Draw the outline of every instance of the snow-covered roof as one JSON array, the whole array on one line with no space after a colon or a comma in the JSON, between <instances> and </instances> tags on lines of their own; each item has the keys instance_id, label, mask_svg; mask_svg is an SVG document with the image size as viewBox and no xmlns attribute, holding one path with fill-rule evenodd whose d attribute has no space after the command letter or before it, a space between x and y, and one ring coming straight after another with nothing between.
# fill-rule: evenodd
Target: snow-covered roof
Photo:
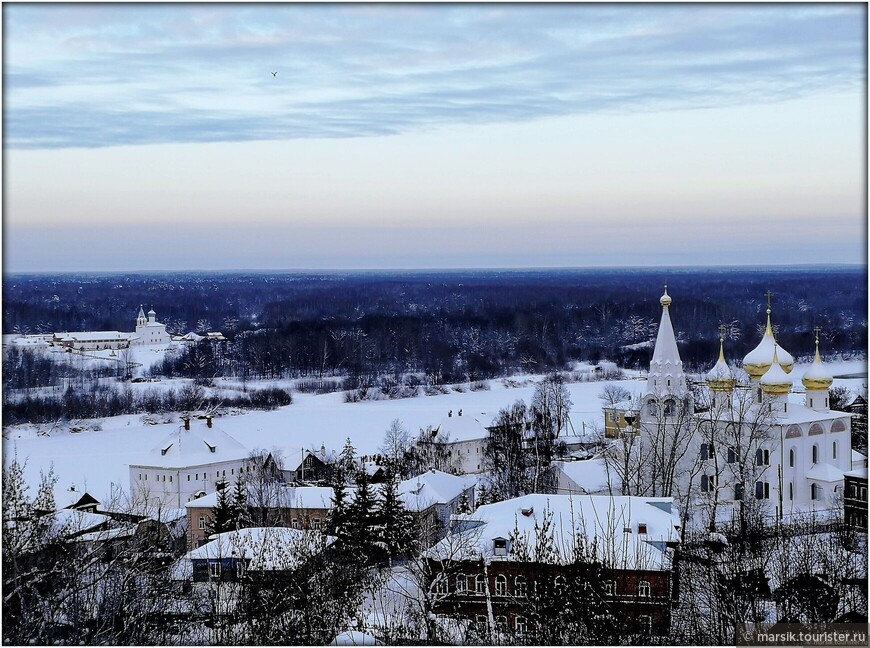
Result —
<instances>
[{"instance_id":1,"label":"snow-covered roof","mask_svg":"<svg viewBox=\"0 0 870 648\"><path fill-rule=\"evenodd\" d=\"M472 416L465 415L465 416L456 415L444 418L437 428L442 434L447 434L450 442L479 440L488 438L489 432L480 420Z\"/></svg>"},{"instance_id":2,"label":"snow-covered roof","mask_svg":"<svg viewBox=\"0 0 870 648\"><path fill-rule=\"evenodd\" d=\"M428 551L430 555L443 559L477 559L481 558L511 560L515 556L512 542L508 542L506 556L495 556L494 539L510 539L513 533L524 540L531 560L536 560L536 538L545 516L550 516L550 531L556 562L565 563L573 561L575 550L593 550L602 562L615 568L669 569L670 556L665 545L678 543L680 520L674 509L672 498L649 498L622 496L558 495L533 494L479 507L473 514L452 516L453 532ZM640 533L642 525L646 525L646 533Z\"/></svg>"},{"instance_id":3,"label":"snow-covered roof","mask_svg":"<svg viewBox=\"0 0 870 648\"><path fill-rule=\"evenodd\" d=\"M868 457L860 452L853 449L851 452L851 465L853 470L861 468L866 468L868 464Z\"/></svg>"},{"instance_id":4,"label":"snow-covered roof","mask_svg":"<svg viewBox=\"0 0 870 648\"><path fill-rule=\"evenodd\" d=\"M807 479L828 482L836 482L843 481L844 475L844 471L828 463L819 463L813 465L807 473Z\"/></svg>"},{"instance_id":5,"label":"snow-covered roof","mask_svg":"<svg viewBox=\"0 0 870 648\"><path fill-rule=\"evenodd\" d=\"M147 456L136 462L131 463L131 466L142 466L162 468L184 468L246 459L249 455L249 450L236 440L214 424L210 428L205 421L191 420L189 430L182 424L149 452Z\"/></svg>"},{"instance_id":6,"label":"snow-covered roof","mask_svg":"<svg viewBox=\"0 0 870 648\"><path fill-rule=\"evenodd\" d=\"M334 496L333 488L329 487L309 486L296 487L283 485L277 485L273 488L259 489L249 486L247 490L248 504L260 505L263 497L275 502L269 505L279 508L320 509L328 509L332 507L332 500ZM185 508L212 508L216 506L219 493L215 492L185 503ZM352 497L352 489L348 488L348 498ZM232 492L228 495L232 499Z\"/></svg>"},{"instance_id":7,"label":"snow-covered roof","mask_svg":"<svg viewBox=\"0 0 870 648\"><path fill-rule=\"evenodd\" d=\"M744 369L752 376L759 377L764 374L773 362L776 350L778 364L784 369L790 371L794 363L794 358L784 349L776 344L770 321L770 309L767 309L767 324L761 342L743 358Z\"/></svg>"},{"instance_id":8,"label":"snow-covered roof","mask_svg":"<svg viewBox=\"0 0 870 648\"><path fill-rule=\"evenodd\" d=\"M325 541L321 546L319 534L290 528L278 527L253 527L214 535L209 542L187 553L186 558L190 560L218 560L226 558L243 558L249 561L248 568L256 570L284 570L296 568L308 557L317 552L323 546L327 546L333 543L336 538L324 535Z\"/></svg>"},{"instance_id":9,"label":"snow-covered roof","mask_svg":"<svg viewBox=\"0 0 870 648\"><path fill-rule=\"evenodd\" d=\"M563 473L580 488L587 493L596 493L607 492L610 487L610 479L605 460L600 458L586 460L563 462L554 462L555 468Z\"/></svg>"},{"instance_id":10,"label":"snow-covered roof","mask_svg":"<svg viewBox=\"0 0 870 648\"><path fill-rule=\"evenodd\" d=\"M853 469L844 473L845 476L853 477L858 478L868 479L868 467L866 466L859 467L855 468L853 463Z\"/></svg>"},{"instance_id":11,"label":"snow-covered roof","mask_svg":"<svg viewBox=\"0 0 870 648\"><path fill-rule=\"evenodd\" d=\"M80 535L76 540L82 542L88 542L92 541L96 542L112 540L116 539L133 537L136 534L137 524L124 526L98 531L90 532Z\"/></svg>"},{"instance_id":12,"label":"snow-covered roof","mask_svg":"<svg viewBox=\"0 0 870 648\"><path fill-rule=\"evenodd\" d=\"M419 475L403 481L398 486L400 496L408 510L415 511L421 511L433 505L450 503L457 498L467 489L475 487L476 481L474 477L453 475L433 469Z\"/></svg>"},{"instance_id":13,"label":"snow-covered roof","mask_svg":"<svg viewBox=\"0 0 870 648\"><path fill-rule=\"evenodd\" d=\"M134 334L114 331L96 332L70 332L63 334L62 341L79 341L83 342L90 341L117 340L127 340L134 336Z\"/></svg>"},{"instance_id":14,"label":"snow-covered roof","mask_svg":"<svg viewBox=\"0 0 870 648\"><path fill-rule=\"evenodd\" d=\"M108 522L110 518L105 515L81 511L73 509L61 509L50 515L53 519L53 525L56 531L64 535L71 535L92 530L99 526Z\"/></svg>"}]
</instances>

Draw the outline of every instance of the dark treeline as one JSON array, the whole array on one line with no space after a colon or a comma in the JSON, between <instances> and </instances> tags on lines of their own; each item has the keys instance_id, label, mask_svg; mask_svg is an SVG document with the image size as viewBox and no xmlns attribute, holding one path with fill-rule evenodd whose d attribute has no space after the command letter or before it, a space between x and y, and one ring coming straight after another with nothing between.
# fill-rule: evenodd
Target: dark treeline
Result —
<instances>
[{"instance_id":1,"label":"dark treeline","mask_svg":"<svg viewBox=\"0 0 870 648\"><path fill-rule=\"evenodd\" d=\"M634 346L654 339L661 311L659 300L665 281L674 300L670 310L684 361L689 369L705 369L715 361L719 324L728 326L728 358L735 362L758 343L765 316L767 290L773 292L773 321L780 343L798 358L812 355L814 326L821 328L823 354L862 354L867 347L867 270L855 267L789 268L490 271L329 273L186 273L78 275L12 275L4 278L3 331L27 333L72 330L131 330L140 304L153 307L171 332L221 330L230 340L219 348L200 344L165 362L159 370L167 374L200 377L235 375L245 378L275 378L285 376L425 373L433 383L486 378L515 372L563 369L567 361L610 359L629 367L645 367L651 357L651 346Z\"/></svg>"}]
</instances>

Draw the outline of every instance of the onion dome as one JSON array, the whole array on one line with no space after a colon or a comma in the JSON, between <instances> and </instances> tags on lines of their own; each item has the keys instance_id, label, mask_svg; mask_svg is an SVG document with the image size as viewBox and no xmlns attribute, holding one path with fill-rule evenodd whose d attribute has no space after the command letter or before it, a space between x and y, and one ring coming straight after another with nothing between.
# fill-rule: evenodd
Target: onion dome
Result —
<instances>
[{"instance_id":1,"label":"onion dome","mask_svg":"<svg viewBox=\"0 0 870 648\"><path fill-rule=\"evenodd\" d=\"M660 300L660 304L664 307L669 306L672 302L671 298L667 292L667 284L664 288L664 293Z\"/></svg>"},{"instance_id":2,"label":"onion dome","mask_svg":"<svg viewBox=\"0 0 870 648\"><path fill-rule=\"evenodd\" d=\"M770 395L782 395L787 394L792 390L793 382L786 373L778 359L778 349L775 347L772 361L770 367L760 379L759 384L764 393Z\"/></svg>"},{"instance_id":3,"label":"onion dome","mask_svg":"<svg viewBox=\"0 0 870 648\"><path fill-rule=\"evenodd\" d=\"M753 378L758 378L766 373L774 361L774 356L778 355L779 361L778 363L786 373L790 372L794 365L794 358L781 347L777 347L770 323L771 308L767 308L767 325L762 339L758 346L747 354L743 360L744 370Z\"/></svg>"},{"instance_id":4,"label":"onion dome","mask_svg":"<svg viewBox=\"0 0 870 648\"><path fill-rule=\"evenodd\" d=\"M153 308L148 311L148 316L151 317L156 316L156 313L153 309Z\"/></svg>"},{"instance_id":5,"label":"onion dome","mask_svg":"<svg viewBox=\"0 0 870 648\"><path fill-rule=\"evenodd\" d=\"M719 359L711 370L706 374L707 384L712 391L725 392L731 392L735 386L736 380L733 375L725 360L723 347L724 341L720 336L720 350Z\"/></svg>"},{"instance_id":6,"label":"onion dome","mask_svg":"<svg viewBox=\"0 0 870 648\"><path fill-rule=\"evenodd\" d=\"M833 381L833 376L822 361L819 352L819 340L817 335L815 342L816 349L814 361L809 369L805 373L802 379L803 386L809 390L825 390L829 389Z\"/></svg>"}]
</instances>

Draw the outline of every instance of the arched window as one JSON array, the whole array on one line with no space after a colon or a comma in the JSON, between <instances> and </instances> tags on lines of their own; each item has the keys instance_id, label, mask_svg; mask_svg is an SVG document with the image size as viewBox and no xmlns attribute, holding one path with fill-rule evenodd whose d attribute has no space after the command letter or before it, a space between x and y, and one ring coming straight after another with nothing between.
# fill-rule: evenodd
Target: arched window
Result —
<instances>
[{"instance_id":1,"label":"arched window","mask_svg":"<svg viewBox=\"0 0 870 648\"><path fill-rule=\"evenodd\" d=\"M832 459L837 459L837 455L838 445L836 440L832 444Z\"/></svg>"},{"instance_id":2,"label":"arched window","mask_svg":"<svg viewBox=\"0 0 870 648\"><path fill-rule=\"evenodd\" d=\"M649 400L647 404L649 416L658 416L658 406L657 402L653 400Z\"/></svg>"},{"instance_id":3,"label":"arched window","mask_svg":"<svg viewBox=\"0 0 870 648\"><path fill-rule=\"evenodd\" d=\"M498 596L505 596L507 592L507 580L505 575L501 574L496 576L495 583L495 594Z\"/></svg>"},{"instance_id":4,"label":"arched window","mask_svg":"<svg viewBox=\"0 0 870 648\"><path fill-rule=\"evenodd\" d=\"M649 581L639 581L638 586L638 597L650 597L651 593L651 589Z\"/></svg>"},{"instance_id":5,"label":"arched window","mask_svg":"<svg viewBox=\"0 0 870 648\"><path fill-rule=\"evenodd\" d=\"M520 575L515 577L515 594L518 596L527 596L527 581L524 576Z\"/></svg>"},{"instance_id":6,"label":"arched window","mask_svg":"<svg viewBox=\"0 0 870 648\"><path fill-rule=\"evenodd\" d=\"M481 595L485 594L486 589L486 585L485 578L482 574L478 574L475 579L475 590L476 594Z\"/></svg>"},{"instance_id":7,"label":"arched window","mask_svg":"<svg viewBox=\"0 0 870 648\"><path fill-rule=\"evenodd\" d=\"M554 582L555 584L556 590L565 588L566 584L566 579L562 576L561 575L556 577Z\"/></svg>"},{"instance_id":8,"label":"arched window","mask_svg":"<svg viewBox=\"0 0 870 648\"><path fill-rule=\"evenodd\" d=\"M799 438L802 436L801 429L797 424L793 424L788 427L786 433L785 438Z\"/></svg>"},{"instance_id":9,"label":"arched window","mask_svg":"<svg viewBox=\"0 0 870 648\"><path fill-rule=\"evenodd\" d=\"M526 619L518 615L515 619L515 630L518 635L523 635L526 631L527 626L526 625Z\"/></svg>"},{"instance_id":10,"label":"arched window","mask_svg":"<svg viewBox=\"0 0 870 648\"><path fill-rule=\"evenodd\" d=\"M831 433L841 432L846 430L846 426L843 421L838 419L834 421L831 427Z\"/></svg>"},{"instance_id":11,"label":"arched window","mask_svg":"<svg viewBox=\"0 0 870 648\"><path fill-rule=\"evenodd\" d=\"M821 424L817 423L813 423L810 427L808 434L810 436L823 434L824 430Z\"/></svg>"},{"instance_id":12,"label":"arched window","mask_svg":"<svg viewBox=\"0 0 870 648\"><path fill-rule=\"evenodd\" d=\"M814 444L812 447L812 463L815 464L819 463L819 448L818 444Z\"/></svg>"},{"instance_id":13,"label":"arched window","mask_svg":"<svg viewBox=\"0 0 870 648\"><path fill-rule=\"evenodd\" d=\"M466 574L458 574L457 577L457 592L461 594L468 592L468 578Z\"/></svg>"},{"instance_id":14,"label":"arched window","mask_svg":"<svg viewBox=\"0 0 870 648\"><path fill-rule=\"evenodd\" d=\"M448 594L448 582L447 578L442 575L436 578L434 585L434 589L437 594Z\"/></svg>"}]
</instances>

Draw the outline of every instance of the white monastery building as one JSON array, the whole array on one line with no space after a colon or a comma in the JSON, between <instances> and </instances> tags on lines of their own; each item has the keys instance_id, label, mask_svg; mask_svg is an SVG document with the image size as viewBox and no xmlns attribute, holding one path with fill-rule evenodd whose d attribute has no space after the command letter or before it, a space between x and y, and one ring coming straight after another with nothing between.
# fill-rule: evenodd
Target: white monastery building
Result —
<instances>
[{"instance_id":1,"label":"white monastery building","mask_svg":"<svg viewBox=\"0 0 870 648\"><path fill-rule=\"evenodd\" d=\"M188 501L215 492L219 486L231 486L242 473L250 469L249 450L224 431L214 425L210 416L204 421L186 419L141 461L130 465L130 476L131 490L136 500L145 500L149 505L167 508L183 508Z\"/></svg>"},{"instance_id":2,"label":"white monastery building","mask_svg":"<svg viewBox=\"0 0 870 648\"><path fill-rule=\"evenodd\" d=\"M171 337L166 331L166 325L156 321L156 314L153 309L149 310L146 316L141 305L136 322L135 337L132 343L138 345L167 344L171 341Z\"/></svg>"}]
</instances>

